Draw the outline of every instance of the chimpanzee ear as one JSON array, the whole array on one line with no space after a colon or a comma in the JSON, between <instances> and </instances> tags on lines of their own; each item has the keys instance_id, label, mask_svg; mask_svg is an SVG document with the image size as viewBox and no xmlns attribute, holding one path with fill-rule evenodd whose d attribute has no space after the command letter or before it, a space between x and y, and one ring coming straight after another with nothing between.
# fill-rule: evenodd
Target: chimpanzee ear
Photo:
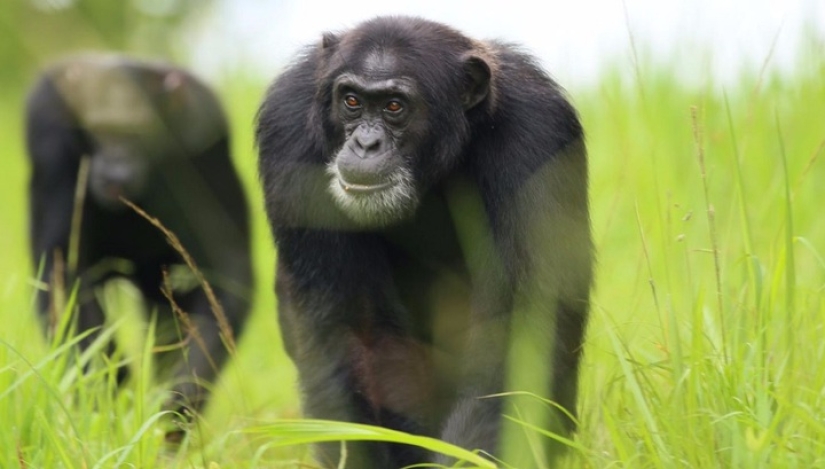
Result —
<instances>
[{"instance_id":1,"label":"chimpanzee ear","mask_svg":"<svg viewBox=\"0 0 825 469\"><path fill-rule=\"evenodd\" d=\"M321 47L325 50L333 48L337 46L340 41L339 37L333 33L329 32L325 32L322 36Z\"/></svg>"},{"instance_id":2,"label":"chimpanzee ear","mask_svg":"<svg viewBox=\"0 0 825 469\"><path fill-rule=\"evenodd\" d=\"M462 103L465 110L469 110L485 100L491 93L491 82L492 74L490 65L485 59L478 55L473 54L469 54L463 58L464 84L464 89L462 95Z\"/></svg>"}]
</instances>

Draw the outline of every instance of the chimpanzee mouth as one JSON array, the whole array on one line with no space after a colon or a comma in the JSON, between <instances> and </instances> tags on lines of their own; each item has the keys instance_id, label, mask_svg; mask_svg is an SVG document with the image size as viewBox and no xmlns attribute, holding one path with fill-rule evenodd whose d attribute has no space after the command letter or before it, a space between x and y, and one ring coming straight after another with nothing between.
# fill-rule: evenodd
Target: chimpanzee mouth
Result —
<instances>
[{"instance_id":1,"label":"chimpanzee mouth","mask_svg":"<svg viewBox=\"0 0 825 469\"><path fill-rule=\"evenodd\" d=\"M327 171L331 176L328 187L334 201L348 217L360 225L366 227L385 226L405 218L417 207L417 198L411 174L405 167L401 167L385 178L375 178L380 182L376 184L358 184L350 182L343 178L338 170L337 166L333 163L328 166Z\"/></svg>"},{"instance_id":2,"label":"chimpanzee mouth","mask_svg":"<svg viewBox=\"0 0 825 469\"><path fill-rule=\"evenodd\" d=\"M396 181L391 180L383 183L371 185L357 184L347 182L340 178L338 180L341 187L346 193L356 195L367 195L383 191L396 185Z\"/></svg>"}]
</instances>

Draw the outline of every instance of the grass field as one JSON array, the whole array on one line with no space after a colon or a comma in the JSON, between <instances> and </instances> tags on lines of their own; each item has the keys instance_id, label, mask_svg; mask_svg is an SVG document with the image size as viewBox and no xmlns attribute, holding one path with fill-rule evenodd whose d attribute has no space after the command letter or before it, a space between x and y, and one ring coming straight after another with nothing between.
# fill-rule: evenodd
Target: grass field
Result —
<instances>
[{"instance_id":1,"label":"grass field","mask_svg":"<svg viewBox=\"0 0 825 469\"><path fill-rule=\"evenodd\" d=\"M683 85L667 67L608 73L593 87L568 86L587 129L590 155L592 220L598 252L598 276L581 384L581 429L564 467L619 468L825 468L825 243L823 182L825 173L825 44L813 40L805 60L790 74L752 72L726 88L708 79L703 85ZM105 392L113 385L104 371L83 377L63 364L61 349L46 346L36 326L26 232L26 186L28 175L22 144L22 90L4 90L0 96L0 175L0 409L0 468L191 467L295 467L306 454L305 446L278 446L296 427L282 426L251 432L247 430L299 417L294 370L280 347L272 289L274 253L264 221L252 142L252 119L265 84L239 79L220 87L234 126L234 156L253 204L257 289L251 323L234 359L223 375L207 413L178 452L165 448L158 414L163 388L141 374L118 393ZM133 339L139 362L142 341Z\"/></svg>"}]
</instances>

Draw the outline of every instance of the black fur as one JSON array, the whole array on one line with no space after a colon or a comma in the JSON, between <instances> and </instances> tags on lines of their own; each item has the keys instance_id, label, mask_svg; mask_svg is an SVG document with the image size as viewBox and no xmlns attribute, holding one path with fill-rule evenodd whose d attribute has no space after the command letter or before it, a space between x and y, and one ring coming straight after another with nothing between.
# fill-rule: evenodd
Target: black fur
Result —
<instances>
[{"instance_id":1,"label":"black fur","mask_svg":"<svg viewBox=\"0 0 825 469\"><path fill-rule=\"evenodd\" d=\"M96 296L96 288L117 275L133 280L152 311L160 310L158 332L167 340L178 342L187 331L177 322L162 292L163 271L184 262L159 230L119 200L119 195L132 201L175 233L212 285L236 338L248 313L251 278L247 201L230 159L228 129L218 101L206 87L185 71L167 65L143 63L118 56L83 56L65 60L46 71L30 93L27 110L27 143L32 166L30 189L30 235L33 260L48 288L38 292L38 309L48 329L61 308L54 300L60 284L70 291L78 281L78 333L103 325L104 315ZM174 298L196 327L201 340L187 339L180 353L170 354L175 382L170 406L198 411L206 398L208 387L228 355L214 314L202 287L176 292ZM79 172L84 156L89 161L77 251L70 244ZM98 336L96 331L80 343L85 348Z\"/></svg>"},{"instance_id":2,"label":"black fur","mask_svg":"<svg viewBox=\"0 0 825 469\"><path fill-rule=\"evenodd\" d=\"M376 18L340 35L327 34L318 46L310 48L272 84L258 114L257 140L267 211L278 250L277 292L282 329L288 352L299 369L306 413L312 417L364 422L439 437L467 448L497 453L502 445L502 398L479 398L515 387L548 396L575 413L578 367L587 315L592 273L592 252L587 199L587 167L583 133L576 113L560 89L529 56L506 44L473 40L444 25L415 18ZM392 151L375 155L356 153L366 161L385 158L412 171L416 202L410 210L364 221L330 194L329 165L341 164L360 129L379 129ZM371 83L398 77L414 82L414 93L400 97L413 114L400 131L367 113L372 95L352 119L340 111L334 86L342 75ZM348 468L393 468L434 459L411 448L372 443L348 445ZM525 346L538 363L535 382L510 379L514 345ZM319 461L332 467L340 456L337 444L320 447ZM568 417L548 416L539 422L547 428L573 429Z\"/></svg>"}]
</instances>

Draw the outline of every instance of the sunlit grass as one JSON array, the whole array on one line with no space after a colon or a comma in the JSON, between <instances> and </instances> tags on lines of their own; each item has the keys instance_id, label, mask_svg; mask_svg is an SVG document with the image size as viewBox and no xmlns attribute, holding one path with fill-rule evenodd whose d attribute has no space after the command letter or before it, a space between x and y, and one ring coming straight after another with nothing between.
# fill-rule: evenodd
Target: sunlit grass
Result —
<instances>
[{"instance_id":1,"label":"sunlit grass","mask_svg":"<svg viewBox=\"0 0 825 469\"><path fill-rule=\"evenodd\" d=\"M825 465L825 260L825 222L820 181L825 180L825 52L821 46L791 75L744 76L737 87L713 84L682 86L665 68L632 74L608 73L596 88L570 90L587 130L590 155L592 217L598 252L598 277L581 381L580 430L562 467L693 468L811 468ZM114 323L110 333L131 336L141 330L124 357L139 372L114 394L113 365L89 354L75 362L67 360L67 345L47 345L40 335L32 308L33 288L27 254L25 183L28 171L22 151L20 120L22 99L17 93L0 100L0 120L11 130L1 142L5 183L0 186L0 238L4 245L0 269L0 467L170 467L298 467L298 461L308 462L306 445L283 446L326 438L351 438L354 428L299 420L294 368L285 357L278 335L272 286L274 258L255 172L251 122L264 84L240 80L226 84L221 92L233 123L235 159L252 202L257 288L252 318L235 356L215 386L213 402L202 419L197 419L179 452L163 443L165 386L152 378L147 326L132 320ZM85 360L96 362L92 373L79 373ZM378 431L377 438L406 438Z\"/></svg>"},{"instance_id":2,"label":"sunlit grass","mask_svg":"<svg viewBox=\"0 0 825 469\"><path fill-rule=\"evenodd\" d=\"M820 185L825 169L819 162L825 140L825 120L810 103L825 102L825 88L820 78L825 62L815 60L790 79L768 74L760 80L748 79L733 89L710 85L697 89L678 88L665 74L644 76L639 87L622 86L619 76L606 80L599 92L577 96L590 137L593 215L599 255L599 276L582 386L582 429L579 443L596 450L569 467L814 467L821 464L825 437L821 404L825 375L822 369L825 275L822 253L825 248L825 224L819 215Z\"/></svg>"}]
</instances>

